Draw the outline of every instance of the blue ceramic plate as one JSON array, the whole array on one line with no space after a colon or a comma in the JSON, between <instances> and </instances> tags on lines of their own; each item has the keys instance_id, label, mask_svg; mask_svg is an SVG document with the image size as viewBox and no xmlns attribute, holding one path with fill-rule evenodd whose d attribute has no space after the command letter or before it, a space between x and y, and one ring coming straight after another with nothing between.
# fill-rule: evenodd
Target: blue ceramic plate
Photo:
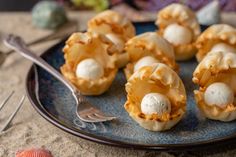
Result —
<instances>
[{"instance_id":1,"label":"blue ceramic plate","mask_svg":"<svg viewBox=\"0 0 236 157\"><path fill-rule=\"evenodd\" d=\"M26 85L28 96L35 109L46 119L58 127L72 134L92 141L115 146L142 149L175 150L179 150L197 148L208 146L213 143L216 144L220 144L234 140L236 131L236 121L227 123L205 119L199 112L196 106L193 96L193 90L198 87L195 87L191 80L193 71L198 63L194 59L186 62L180 62L180 75L185 85L188 97L187 108L187 112L184 118L174 127L171 130L163 132L152 132L144 129L129 117L123 106L126 100L126 95L124 87L126 80L121 69L109 90L103 95L95 97L87 97L92 103L106 113L110 113L120 118L116 121L103 123L90 124L81 122L76 115L76 104L69 90L52 76L41 68L32 66L32 67L28 74ZM44 53L42 56L49 64L59 70L60 66L64 63L62 49L64 45L64 40ZM153 23L150 22L146 23L137 23L135 24L138 34L149 31L154 31L156 28Z\"/></svg>"}]
</instances>

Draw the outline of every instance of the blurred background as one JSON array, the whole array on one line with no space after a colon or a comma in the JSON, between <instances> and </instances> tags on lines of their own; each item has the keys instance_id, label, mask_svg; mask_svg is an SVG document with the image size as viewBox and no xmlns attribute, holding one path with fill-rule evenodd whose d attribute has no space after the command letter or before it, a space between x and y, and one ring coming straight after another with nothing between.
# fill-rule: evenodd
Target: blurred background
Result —
<instances>
[{"instance_id":1,"label":"blurred background","mask_svg":"<svg viewBox=\"0 0 236 157\"><path fill-rule=\"evenodd\" d=\"M178 2L186 5L193 9L194 11L198 12L211 3L217 1L217 4L213 4L206 9L199 16L201 24L208 25L215 23L219 23L219 16L225 15L220 13L222 12L230 14L236 11L236 0L54 0L62 6L67 12L74 11L89 11L100 12L107 9L112 9L119 12L127 17L133 21L151 21L155 20L157 11L171 3ZM40 0L0 0L0 12L4 12L27 11L31 11L33 7L36 4L40 2ZM234 16L227 16L226 22L228 20L230 24ZM210 20L214 22L206 22Z\"/></svg>"},{"instance_id":2,"label":"blurred background","mask_svg":"<svg viewBox=\"0 0 236 157\"><path fill-rule=\"evenodd\" d=\"M56 0L60 3L64 5L69 9L78 10L85 10L92 9L97 11L101 11L108 8L112 7L116 7L119 5L127 5L127 6L136 10L157 11L161 8L171 3L176 2L182 3L187 5L193 9L198 10L202 7L214 0ZM0 11L30 11L35 4L41 0L0 0ZM220 4L222 10L225 11L229 12L236 11L236 0L219 0Z\"/></svg>"}]
</instances>

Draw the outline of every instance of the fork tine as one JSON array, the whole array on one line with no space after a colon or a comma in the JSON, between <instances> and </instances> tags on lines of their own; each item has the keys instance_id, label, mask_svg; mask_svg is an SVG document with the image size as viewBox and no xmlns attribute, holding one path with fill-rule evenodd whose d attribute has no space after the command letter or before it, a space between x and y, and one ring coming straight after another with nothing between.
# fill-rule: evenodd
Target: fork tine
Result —
<instances>
[{"instance_id":1,"label":"fork tine","mask_svg":"<svg viewBox=\"0 0 236 157\"><path fill-rule=\"evenodd\" d=\"M6 122L0 130L0 132L4 131L8 126L11 122L21 107L22 106L25 99L25 95L23 96L22 97L15 111L14 111Z\"/></svg>"},{"instance_id":2,"label":"fork tine","mask_svg":"<svg viewBox=\"0 0 236 157\"><path fill-rule=\"evenodd\" d=\"M4 106L14 93L14 91L12 91L5 99L1 104L0 107L0 111Z\"/></svg>"},{"instance_id":3,"label":"fork tine","mask_svg":"<svg viewBox=\"0 0 236 157\"><path fill-rule=\"evenodd\" d=\"M81 115L77 113L77 114L81 120L85 121L86 122L90 122L94 123L101 122L109 121L114 119L117 117L108 116L110 117L106 116L100 115L96 113L89 113Z\"/></svg>"},{"instance_id":4,"label":"fork tine","mask_svg":"<svg viewBox=\"0 0 236 157\"><path fill-rule=\"evenodd\" d=\"M92 114L87 116L92 119L100 122L101 121L107 121L107 119L108 117L101 116L97 116L97 114Z\"/></svg>"},{"instance_id":5,"label":"fork tine","mask_svg":"<svg viewBox=\"0 0 236 157\"><path fill-rule=\"evenodd\" d=\"M114 116L105 115L102 113L94 113L97 117L111 120L114 119L118 118Z\"/></svg>"}]
</instances>

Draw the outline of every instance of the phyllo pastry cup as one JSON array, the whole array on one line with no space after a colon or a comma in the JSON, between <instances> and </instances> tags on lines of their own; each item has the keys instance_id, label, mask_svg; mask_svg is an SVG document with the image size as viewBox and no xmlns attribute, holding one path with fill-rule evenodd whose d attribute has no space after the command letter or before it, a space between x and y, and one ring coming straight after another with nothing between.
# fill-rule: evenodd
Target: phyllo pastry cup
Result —
<instances>
[{"instance_id":1,"label":"phyllo pastry cup","mask_svg":"<svg viewBox=\"0 0 236 157\"><path fill-rule=\"evenodd\" d=\"M127 100L124 106L126 110L133 119L141 126L146 129L153 131L162 131L167 130L171 128L179 122L182 118L186 110L186 94L184 86L181 80L177 74L170 68L166 65L161 63L155 63L154 65L148 66L143 67L134 73L129 79L126 85ZM159 93L166 97L169 101L171 106L170 112L161 114L161 115L156 113L150 114L144 114L141 109L141 103L144 97L150 93Z\"/></svg>"},{"instance_id":2,"label":"phyllo pastry cup","mask_svg":"<svg viewBox=\"0 0 236 157\"><path fill-rule=\"evenodd\" d=\"M228 45L227 47L229 47L229 46L235 49L235 50L227 50L230 51L234 51L236 52L236 29L226 24L216 24L207 28L198 38L196 42L196 46L198 50L196 57L199 62L206 56L208 52L210 52L213 47L218 44L221 43Z\"/></svg>"},{"instance_id":3,"label":"phyllo pastry cup","mask_svg":"<svg viewBox=\"0 0 236 157\"><path fill-rule=\"evenodd\" d=\"M194 91L195 99L199 109L207 118L215 120L226 121L233 121L236 117L236 109L235 102L234 98L236 93L236 54L230 52L212 51L207 54L205 58L201 61L195 70L193 74L193 82L198 85L199 85L199 89Z\"/></svg>"},{"instance_id":4,"label":"phyllo pastry cup","mask_svg":"<svg viewBox=\"0 0 236 157\"><path fill-rule=\"evenodd\" d=\"M195 14L191 9L186 6L177 3L173 3L160 10L157 16L156 24L159 28L159 29L158 33L165 37L174 47L176 60L187 60L191 58L195 55L196 51L195 42L197 38L200 34L201 30Z\"/></svg>"},{"instance_id":5,"label":"phyllo pastry cup","mask_svg":"<svg viewBox=\"0 0 236 157\"><path fill-rule=\"evenodd\" d=\"M128 80L130 76L134 73L134 68L137 62L141 59L146 56L150 56L156 59L157 61L165 64L176 71L178 71L178 66L175 61L175 57L173 48L171 44L170 44L163 38L155 32L148 32L134 37L127 41L126 45L125 46L125 50L128 54L129 62L126 66L124 70L127 80Z\"/></svg>"},{"instance_id":6,"label":"phyllo pastry cup","mask_svg":"<svg viewBox=\"0 0 236 157\"><path fill-rule=\"evenodd\" d=\"M64 76L75 85L82 94L87 95L99 95L105 92L109 88L111 84L114 79L118 69L115 64L117 58L116 54L117 50L112 42L104 36L104 35L92 32L88 32L84 33L76 33L72 34L66 42L66 44L63 50L64 52L65 64L61 67L61 71ZM103 76L98 79L89 79L77 76L76 71L77 65L85 59L91 59L96 60L96 62L102 66L104 72Z\"/></svg>"},{"instance_id":7,"label":"phyllo pastry cup","mask_svg":"<svg viewBox=\"0 0 236 157\"><path fill-rule=\"evenodd\" d=\"M95 32L106 35L116 46L119 51L118 52L120 56L120 60L117 63L118 66L121 67L125 66L128 61L127 55L123 52L126 41L135 36L136 32L135 33L135 28L131 22L130 20L116 12L111 10L107 10L100 13L88 21L88 32Z\"/></svg>"}]
</instances>

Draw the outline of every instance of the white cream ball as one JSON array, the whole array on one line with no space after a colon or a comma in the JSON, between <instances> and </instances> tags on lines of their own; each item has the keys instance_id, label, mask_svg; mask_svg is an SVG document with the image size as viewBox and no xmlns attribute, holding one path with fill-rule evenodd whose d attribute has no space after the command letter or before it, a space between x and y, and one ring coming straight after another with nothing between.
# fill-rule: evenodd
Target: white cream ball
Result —
<instances>
[{"instance_id":1,"label":"white cream ball","mask_svg":"<svg viewBox=\"0 0 236 157\"><path fill-rule=\"evenodd\" d=\"M90 58L86 59L85 59L80 62L77 66L76 71L76 76L79 77L87 79L89 79L93 80L101 78L104 74L104 71L103 66L94 59Z\"/></svg>"},{"instance_id":2,"label":"white cream ball","mask_svg":"<svg viewBox=\"0 0 236 157\"><path fill-rule=\"evenodd\" d=\"M166 96L159 93L149 93L144 96L141 102L141 110L144 114L148 114L148 115L156 113L155 114L161 115L165 113L170 113L171 111L171 104L169 100Z\"/></svg>"},{"instance_id":3,"label":"white cream ball","mask_svg":"<svg viewBox=\"0 0 236 157\"><path fill-rule=\"evenodd\" d=\"M137 61L135 65L134 66L134 72L135 72L141 68L145 66L148 66L153 64L154 63L158 63L159 61L153 57L149 56L144 56L146 57L143 57Z\"/></svg>"},{"instance_id":4,"label":"white cream ball","mask_svg":"<svg viewBox=\"0 0 236 157\"><path fill-rule=\"evenodd\" d=\"M204 94L204 99L206 103L206 104L211 105L215 105L222 108L226 107L229 104L233 103L234 99L234 93L233 91L227 84L219 82L216 82L207 87L207 88Z\"/></svg>"},{"instance_id":5,"label":"white cream ball","mask_svg":"<svg viewBox=\"0 0 236 157\"><path fill-rule=\"evenodd\" d=\"M211 51L219 51L228 52L232 52L236 53L236 49L233 47L225 43L219 43L215 45L211 48Z\"/></svg>"},{"instance_id":6,"label":"white cream ball","mask_svg":"<svg viewBox=\"0 0 236 157\"><path fill-rule=\"evenodd\" d=\"M166 40L175 45L187 44L190 43L192 39L192 35L191 31L187 28L183 26L176 24L171 24L165 28L163 36Z\"/></svg>"}]
</instances>

